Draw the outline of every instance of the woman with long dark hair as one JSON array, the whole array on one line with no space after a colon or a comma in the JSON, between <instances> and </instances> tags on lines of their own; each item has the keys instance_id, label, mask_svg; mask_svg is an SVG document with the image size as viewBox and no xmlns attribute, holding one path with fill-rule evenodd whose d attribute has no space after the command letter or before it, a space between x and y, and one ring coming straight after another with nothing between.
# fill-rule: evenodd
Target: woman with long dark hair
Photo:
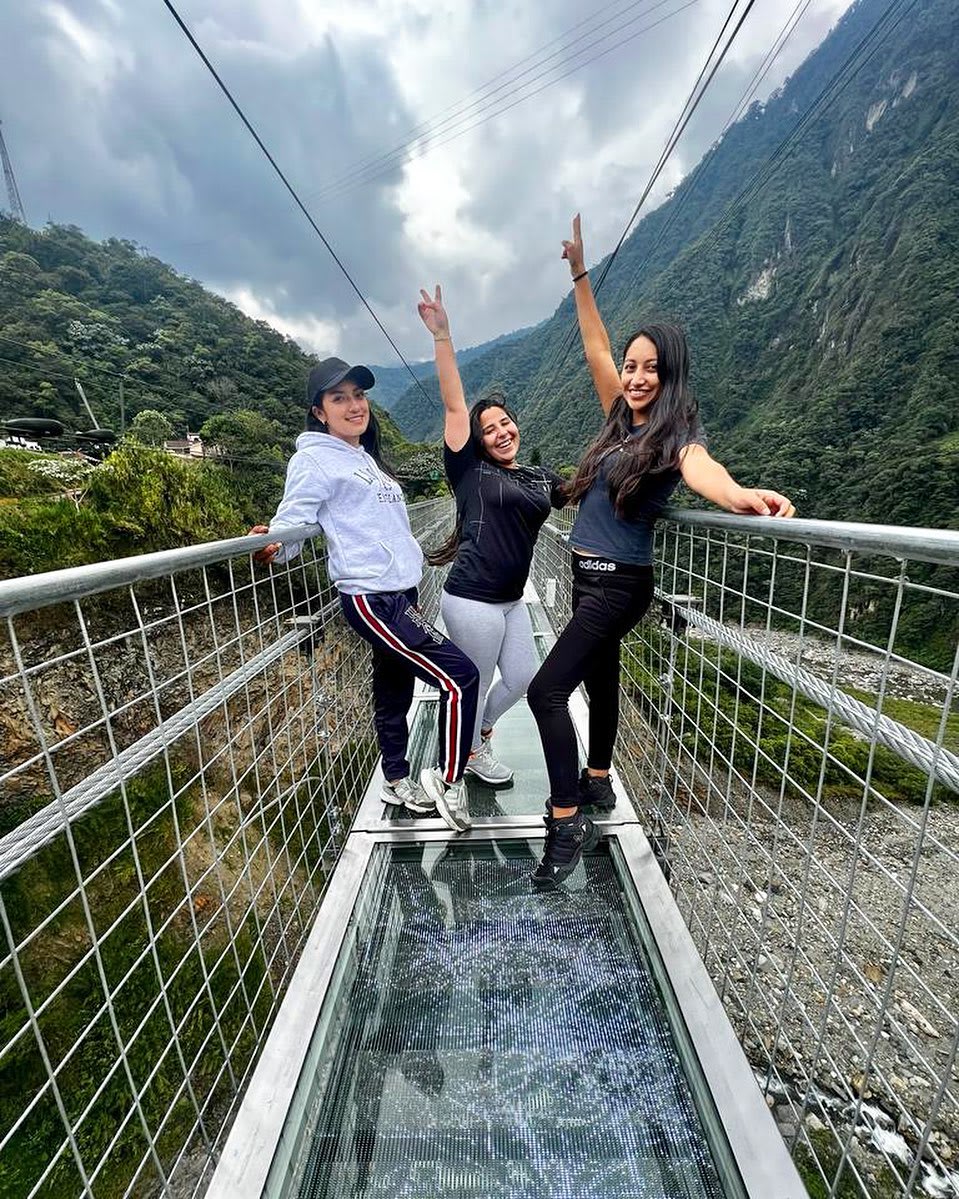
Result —
<instances>
[{"instance_id":1,"label":"woman with long dark hair","mask_svg":"<svg viewBox=\"0 0 959 1199\"><path fill-rule=\"evenodd\" d=\"M512 770L493 756L491 739L495 722L524 695L538 663L528 609L522 599L536 538L551 509L566 504L562 479L548 468L519 464L520 435L515 416L500 393L491 393L468 409L440 289L437 285L433 298L424 290L417 310L434 340L437 372L444 409L444 466L456 500L456 526L450 539L427 559L435 566L453 562L441 595L441 610L449 636L476 664L480 673L479 700L471 754L465 770L492 785L504 785L512 779Z\"/></svg>"},{"instance_id":2,"label":"woman with long dark hair","mask_svg":"<svg viewBox=\"0 0 959 1199\"><path fill-rule=\"evenodd\" d=\"M374 721L383 763L383 802L421 814L437 811L454 832L470 827L463 772L469 756L476 711L479 674L471 660L427 621L417 606L417 588L422 576L423 554L411 531L401 487L382 459L377 422L365 392L376 382L367 366L350 366L339 358L327 358L311 370L307 387L307 426L288 465L284 495L269 527L257 526L250 532L261 533L310 524L321 524L327 541L329 577L338 590L343 613L350 626L372 646ZM409 777L407 714L413 699L415 678L439 689L439 765L421 772L419 783ZM299 553L301 543L274 543L253 555L260 563L283 562Z\"/></svg>"},{"instance_id":3,"label":"woman with long dark hair","mask_svg":"<svg viewBox=\"0 0 959 1199\"><path fill-rule=\"evenodd\" d=\"M582 807L610 810L616 803L608 776L618 724L620 642L646 612L653 595L653 525L680 481L710 501L732 512L782 517L795 515L792 503L774 490L741 487L707 452L689 379L689 359L685 336L677 325L650 322L629 337L618 369L585 269L579 216L574 217L572 241L563 241L563 256L569 262L580 331L588 366L607 421L588 449L569 488L569 498L580 506L572 531L573 615L529 687L528 699L540 731L551 786L544 855L532 878L538 886L553 887L574 871L582 853L596 842L598 834ZM589 698L588 765L578 778L577 740L567 707L571 694L582 682Z\"/></svg>"}]
</instances>

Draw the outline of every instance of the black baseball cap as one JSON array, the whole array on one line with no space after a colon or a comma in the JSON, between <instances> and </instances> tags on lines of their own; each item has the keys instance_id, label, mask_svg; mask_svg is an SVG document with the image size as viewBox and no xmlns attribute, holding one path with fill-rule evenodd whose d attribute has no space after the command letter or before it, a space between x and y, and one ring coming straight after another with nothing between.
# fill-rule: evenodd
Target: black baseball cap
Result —
<instances>
[{"instance_id":1,"label":"black baseball cap","mask_svg":"<svg viewBox=\"0 0 959 1199\"><path fill-rule=\"evenodd\" d=\"M372 388L375 383L374 374L364 365L351 366L340 358L332 357L323 360L311 369L307 384L308 411L312 409L324 392L332 389L345 380L350 379L364 390Z\"/></svg>"}]
</instances>

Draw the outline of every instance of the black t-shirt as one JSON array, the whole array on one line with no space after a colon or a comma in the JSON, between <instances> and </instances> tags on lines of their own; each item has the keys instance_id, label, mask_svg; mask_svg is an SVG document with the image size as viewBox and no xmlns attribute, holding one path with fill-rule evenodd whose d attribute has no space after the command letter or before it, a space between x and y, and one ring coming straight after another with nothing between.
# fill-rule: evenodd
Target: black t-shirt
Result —
<instances>
[{"instance_id":1,"label":"black t-shirt","mask_svg":"<svg viewBox=\"0 0 959 1199\"><path fill-rule=\"evenodd\" d=\"M559 508L566 502L560 490L563 480L551 470L535 466L501 467L479 456L471 439L457 452L444 445L444 466L455 497L462 539L444 589L455 596L491 603L505 603L521 598L528 576L535 540L552 507Z\"/></svg>"}]
</instances>

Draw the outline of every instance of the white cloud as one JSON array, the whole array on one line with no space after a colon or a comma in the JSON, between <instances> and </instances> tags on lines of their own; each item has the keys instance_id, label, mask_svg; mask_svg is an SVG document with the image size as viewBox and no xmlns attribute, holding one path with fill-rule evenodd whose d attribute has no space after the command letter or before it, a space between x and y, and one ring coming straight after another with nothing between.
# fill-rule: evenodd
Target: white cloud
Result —
<instances>
[{"instance_id":1,"label":"white cloud","mask_svg":"<svg viewBox=\"0 0 959 1199\"><path fill-rule=\"evenodd\" d=\"M419 285L444 282L464 345L548 316L569 286L558 248L574 210L582 210L591 261L610 249L622 231L728 8L727 0L698 0L681 12L682 0L617 0L586 13L575 0L542 5L496 5L473 0L363 0L337 6L294 0L181 0L179 10L317 219L318 224L404 352L417 357L424 348L415 303ZM93 236L130 237L318 352L383 363L395 361L391 350L162 5L121 5L114 0L54 0L38 5L5 5L0 13L0 43L19 46L0 79L0 112L29 218L78 224ZM758 5L649 202L659 202L715 138L786 17L780 5ZM763 85L763 95L783 81L848 6L850 0L816 0ZM423 123L434 128L413 159L402 153L380 161ZM522 104L523 84L544 90ZM488 120L492 103L509 110ZM610 51L577 70L584 57Z\"/></svg>"}]
</instances>

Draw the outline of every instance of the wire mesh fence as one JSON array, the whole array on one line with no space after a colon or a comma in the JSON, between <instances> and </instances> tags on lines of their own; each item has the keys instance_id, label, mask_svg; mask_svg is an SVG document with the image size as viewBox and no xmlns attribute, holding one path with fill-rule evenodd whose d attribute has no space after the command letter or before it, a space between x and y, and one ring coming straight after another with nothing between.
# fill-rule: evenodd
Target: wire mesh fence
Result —
<instances>
[{"instance_id":1,"label":"wire mesh fence","mask_svg":"<svg viewBox=\"0 0 959 1199\"><path fill-rule=\"evenodd\" d=\"M955 883L959 837L959 651L959 535L802 522L752 535L744 518L689 513L662 525L657 541L657 604L622 648L622 726L616 763L648 827L651 843L778 1121L814 1193L843 1196L959 1195L956 1053L959 1036L959 905ZM557 521L541 537L534 578L557 626L564 622L570 603L567 526Z\"/></svg>"},{"instance_id":2,"label":"wire mesh fence","mask_svg":"<svg viewBox=\"0 0 959 1199\"><path fill-rule=\"evenodd\" d=\"M22 1196L200 1194L302 948L376 757L368 690L368 652L345 626L316 541L284 567L253 567L247 539L0 584L0 927L0 1194ZM414 533L430 542L447 518L448 503L439 500L411 508ZM435 608L435 587L426 586L423 604Z\"/></svg>"}]
</instances>

